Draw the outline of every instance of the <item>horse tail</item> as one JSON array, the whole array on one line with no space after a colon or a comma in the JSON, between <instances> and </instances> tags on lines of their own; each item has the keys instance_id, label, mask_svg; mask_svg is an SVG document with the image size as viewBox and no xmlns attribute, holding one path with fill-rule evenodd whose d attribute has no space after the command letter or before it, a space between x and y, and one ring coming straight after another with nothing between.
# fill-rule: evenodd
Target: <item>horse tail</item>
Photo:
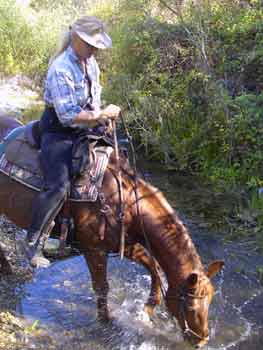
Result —
<instances>
[{"instance_id":1,"label":"horse tail","mask_svg":"<svg viewBox=\"0 0 263 350\"><path fill-rule=\"evenodd\" d=\"M8 133L12 130L20 126L23 126L23 123L20 121L14 118L10 117L0 116L0 143Z\"/></svg>"}]
</instances>

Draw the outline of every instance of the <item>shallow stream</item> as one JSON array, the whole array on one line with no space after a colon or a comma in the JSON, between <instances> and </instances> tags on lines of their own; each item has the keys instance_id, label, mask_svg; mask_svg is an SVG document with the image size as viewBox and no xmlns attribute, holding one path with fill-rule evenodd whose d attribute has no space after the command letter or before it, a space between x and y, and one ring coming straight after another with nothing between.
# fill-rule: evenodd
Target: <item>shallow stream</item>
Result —
<instances>
[{"instance_id":1,"label":"shallow stream","mask_svg":"<svg viewBox=\"0 0 263 350\"><path fill-rule=\"evenodd\" d=\"M191 349L182 339L180 333L162 305L157 308L154 318L150 321L143 312L143 304L148 296L150 280L145 270L136 264L114 258L109 260L108 276L110 284L109 303L113 318L113 323L107 326L99 324L96 319L95 297L92 290L89 272L82 257L76 257L53 263L50 268L36 272L30 281L22 286L15 286L11 294L13 303L18 300L16 308L18 314L25 318L27 324L35 325L37 320L40 330L46 329L46 335L39 340L34 336L25 338L24 345L15 349L26 350L32 349L79 350L105 350L109 349L130 350L150 350ZM181 217L189 229L204 263L208 263L215 259L225 259L225 270L214 281L217 292L210 309L210 341L206 349L261 350L263 343L263 298L262 294L263 256L256 253L254 243L247 239L226 243L226 236L221 225L224 221L225 213L229 213L235 201L233 195L226 199L219 198L216 194L197 185L196 180L188 177L178 177L173 173L165 173L160 165L153 167L144 162L142 168L149 170L147 174L152 183L162 189L167 196L171 204L177 208ZM16 87L21 79L16 79L1 85L1 98L0 111L4 114L14 110L15 115L28 107L36 97L30 89L25 95L24 79L21 91ZM34 119L39 113L38 99L28 119ZM17 95L27 98L17 101ZM7 301L6 296L6 308L12 310Z\"/></svg>"},{"instance_id":2,"label":"shallow stream","mask_svg":"<svg viewBox=\"0 0 263 350\"><path fill-rule=\"evenodd\" d=\"M50 268L36 272L33 280L24 286L24 294L17 306L17 310L30 322L40 321L39 326L46 328L51 340L49 344L51 349L66 349L104 350L108 349L147 350L190 349L189 345L183 342L178 329L167 313L164 304L157 308L154 318L150 321L143 311L143 305L147 298L151 279L143 268L126 260L121 261L117 258L109 258L108 277L110 285L109 304L113 318L113 322L106 326L98 323L96 319L95 299L92 289L90 276L83 257L78 256L62 261L53 263ZM210 341L207 349L260 350L263 344L263 288L259 278L263 263L263 256L256 253L253 245L248 241L226 243L221 237L225 236L204 220L198 223L180 212L181 217L190 230L192 237L205 264L217 259L224 259L226 266L223 272L215 278L214 282L217 291L210 309ZM185 190L180 186L176 186L176 178L167 175L154 173L151 177L152 182L166 192L170 201L175 202L174 194ZM28 349L34 348L34 344L28 343ZM180 195L188 196L187 192Z\"/></svg>"}]
</instances>

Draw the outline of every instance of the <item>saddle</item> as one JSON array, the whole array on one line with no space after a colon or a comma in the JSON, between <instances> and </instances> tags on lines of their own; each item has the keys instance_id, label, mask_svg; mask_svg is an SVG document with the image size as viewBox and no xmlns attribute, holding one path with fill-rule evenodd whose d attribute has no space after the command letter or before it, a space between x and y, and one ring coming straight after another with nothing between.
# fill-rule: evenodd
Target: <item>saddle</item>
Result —
<instances>
[{"instance_id":1,"label":"saddle","mask_svg":"<svg viewBox=\"0 0 263 350\"><path fill-rule=\"evenodd\" d=\"M40 142L39 121L33 121L24 127L20 127L14 130L4 139L0 153L0 170L13 179L27 186L36 190L40 190L43 185L43 175L39 160L40 150L39 148ZM96 201L101 187L105 171L107 167L110 156L113 150L112 146L99 145L97 140L91 139L88 152L90 152L90 163L85 173L81 178L77 178L71 185L71 189L70 200L75 201L88 201L92 202Z\"/></svg>"}]
</instances>

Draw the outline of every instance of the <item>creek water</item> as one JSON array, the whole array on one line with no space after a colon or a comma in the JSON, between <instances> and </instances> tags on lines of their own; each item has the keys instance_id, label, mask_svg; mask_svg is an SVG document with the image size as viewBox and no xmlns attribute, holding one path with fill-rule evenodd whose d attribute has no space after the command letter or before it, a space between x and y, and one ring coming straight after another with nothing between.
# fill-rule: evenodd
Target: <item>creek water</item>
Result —
<instances>
[{"instance_id":1,"label":"creek water","mask_svg":"<svg viewBox=\"0 0 263 350\"><path fill-rule=\"evenodd\" d=\"M150 279L145 270L136 264L114 258L109 258L108 279L110 284L109 305L114 321L108 325L99 324L96 319L95 299L88 270L83 258L79 256L53 263L49 269L37 271L31 281L18 288L17 312L30 324L35 321L39 321L40 329L44 329L49 336L38 342L35 337L29 338L23 349L104 350L111 349L126 350L151 350L190 349L189 345L183 342L180 332L167 313L164 304L157 308L153 319L149 320L143 311L143 305L149 293ZM220 223L225 213L224 208L232 206L233 198L224 201L223 205L218 205L218 198L196 185L189 177L178 178L173 174L169 175L163 171L157 171L160 167L158 164L152 172L151 181L166 194L171 204L176 207L190 232L204 263L217 259L225 259L225 270L213 280L217 291L210 309L210 340L206 349L261 350L263 343L263 306L262 285L259 279L259 271L263 272L263 257L257 253L249 240L225 243L225 235L217 225L210 225L207 217L208 213L215 223ZM0 109L4 111L16 108L19 102L15 101L11 106L1 105ZM27 108L28 99L21 102L21 108ZM11 101L9 94L3 101ZM36 118L35 109L30 113ZM189 211L194 202L196 208ZM142 168L149 167L144 161ZM201 217L203 222L197 222ZM31 115L27 119L32 119Z\"/></svg>"},{"instance_id":2,"label":"creek water","mask_svg":"<svg viewBox=\"0 0 263 350\"><path fill-rule=\"evenodd\" d=\"M191 347L183 341L179 330L174 321L169 317L163 304L157 308L153 319L149 320L143 311L143 305L149 293L150 279L144 268L125 260L121 261L117 258L110 258L108 268L108 278L110 286L109 305L113 319L111 325L104 325L97 322L95 301L89 273L83 257L78 256L53 263L50 268L36 272L33 279L24 286L24 294L17 306L17 310L30 322L39 320L41 327L46 329L52 340L52 344L46 344L45 348L60 349L66 349L104 350L108 349L147 350L190 349ZM263 291L258 272L263 265L263 257L257 253L249 241L230 242L226 243L220 230L212 228L208 225L199 224L180 211L180 216L189 230L202 260L206 264L216 259L224 259L226 268L213 280L217 291L210 308L210 340L207 349L212 350L238 349L261 350L263 343ZM151 181L165 192L172 203L176 202L176 196L191 197L180 184L176 184L175 178L163 173L154 174ZM29 342L28 349L37 347ZM220 212L217 219L220 220Z\"/></svg>"}]
</instances>

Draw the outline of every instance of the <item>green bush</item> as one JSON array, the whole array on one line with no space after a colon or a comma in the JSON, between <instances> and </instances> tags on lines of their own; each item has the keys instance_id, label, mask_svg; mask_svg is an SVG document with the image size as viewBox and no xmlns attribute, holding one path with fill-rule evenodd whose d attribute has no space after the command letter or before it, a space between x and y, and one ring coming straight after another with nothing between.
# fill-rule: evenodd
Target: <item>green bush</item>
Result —
<instances>
[{"instance_id":1,"label":"green bush","mask_svg":"<svg viewBox=\"0 0 263 350\"><path fill-rule=\"evenodd\" d=\"M104 79L107 83L105 98L126 107L126 117L136 138L144 147L149 156L163 161L170 167L177 169L197 172L223 188L244 185L255 190L262 182L262 97L260 93L262 88L263 60L262 44L263 32L262 20L263 10L258 1L243 9L236 1L208 1L202 0L197 7L191 4L183 6L181 16L167 19L167 12L163 16L161 11L153 16L151 11L154 3L150 7L146 4L139 10L142 3L138 1L132 16L116 15L117 29L113 29L113 37L116 38L112 58L105 69ZM122 6L128 1L122 0Z\"/></svg>"},{"instance_id":2,"label":"green bush","mask_svg":"<svg viewBox=\"0 0 263 350\"><path fill-rule=\"evenodd\" d=\"M0 71L8 75L19 73L23 73L35 78L41 80L45 74L49 59L55 49L61 32L67 27L70 22L77 14L71 9L59 7L49 9L41 8L37 10L27 7L26 8L17 6L15 0L0 0L0 15L1 19L0 26L0 39L1 43L0 52Z\"/></svg>"},{"instance_id":3,"label":"green bush","mask_svg":"<svg viewBox=\"0 0 263 350\"><path fill-rule=\"evenodd\" d=\"M263 64L263 8L259 0L250 1L247 7L242 7L236 0L200 0L196 6L193 2L185 2L178 16L163 7L159 7L159 1L139 0L93 1L61 0L55 3L49 0L31 2L31 7L22 10L15 5L15 0L0 0L0 39L2 44L0 48L0 70L8 75L20 72L42 79L46 71L49 58L54 51L60 33L77 17L85 13L94 14L102 18L108 23L114 46L112 50L100 53L99 59L102 70L102 81L105 86L103 100L121 105L134 137L145 150L149 157L162 161L167 167L198 173L222 187L246 186L251 191L262 185L262 112L263 98L262 92ZM170 6L174 6L176 2L166 0Z\"/></svg>"}]
</instances>

